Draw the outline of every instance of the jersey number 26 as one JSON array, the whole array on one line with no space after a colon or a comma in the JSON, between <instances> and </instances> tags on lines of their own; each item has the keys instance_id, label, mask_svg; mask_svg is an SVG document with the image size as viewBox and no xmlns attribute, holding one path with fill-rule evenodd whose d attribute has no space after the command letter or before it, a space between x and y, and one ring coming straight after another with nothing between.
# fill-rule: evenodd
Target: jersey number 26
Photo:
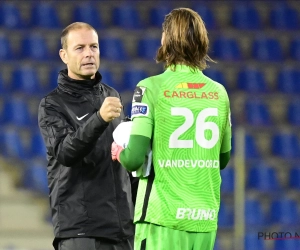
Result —
<instances>
[{"instance_id":1,"label":"jersey number 26","mask_svg":"<svg viewBox=\"0 0 300 250\"><path fill-rule=\"evenodd\" d=\"M195 137L197 144L203 148L209 149L215 146L218 141L219 137L219 129L216 123L207 121L205 123L205 119L210 116L218 116L218 108L205 108L199 112L196 118L196 122ZM190 129L194 122L194 116L191 110L187 108L181 107L172 107L171 110L171 116L185 116L185 122L174 131L171 135L169 139L169 148L193 148L193 140L182 140L178 138L189 129ZM211 130L212 134L211 139L207 140L205 137L205 130Z\"/></svg>"}]
</instances>

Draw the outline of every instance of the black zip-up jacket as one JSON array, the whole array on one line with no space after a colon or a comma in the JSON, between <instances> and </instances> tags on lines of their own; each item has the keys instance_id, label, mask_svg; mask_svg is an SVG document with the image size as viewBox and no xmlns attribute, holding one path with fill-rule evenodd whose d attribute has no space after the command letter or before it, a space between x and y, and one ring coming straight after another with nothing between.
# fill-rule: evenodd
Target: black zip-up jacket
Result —
<instances>
[{"instance_id":1,"label":"black zip-up jacket","mask_svg":"<svg viewBox=\"0 0 300 250\"><path fill-rule=\"evenodd\" d=\"M129 173L122 167L118 161L112 161L111 156L112 132L124 116L124 114L108 123L102 119L98 112L105 98L109 96L120 97L117 91L101 82L101 76L98 71L94 80L75 80L68 77L67 70L62 70L58 77L58 87L40 101L38 116L39 126L47 148L49 196L55 237L53 245L57 248L57 242L60 238L81 237L97 237L115 241L120 241L130 237L134 234L133 217L133 208Z\"/></svg>"}]
</instances>

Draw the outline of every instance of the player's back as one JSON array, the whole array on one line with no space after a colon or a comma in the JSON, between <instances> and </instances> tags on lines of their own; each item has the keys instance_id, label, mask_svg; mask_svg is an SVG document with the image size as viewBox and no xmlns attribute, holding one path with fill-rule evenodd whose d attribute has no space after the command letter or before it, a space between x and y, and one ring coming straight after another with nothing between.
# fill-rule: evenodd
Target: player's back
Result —
<instances>
[{"instance_id":1,"label":"player's back","mask_svg":"<svg viewBox=\"0 0 300 250\"><path fill-rule=\"evenodd\" d=\"M177 66L176 71L166 70L163 74L148 78L138 84L147 88L145 100L151 108L154 125L152 148L153 152L153 165L155 175L150 197L153 204L148 205L146 221L186 231L211 231L216 229L220 195L220 188L219 157L222 140L229 114L229 103L227 94L223 86L207 77L200 71L192 72L188 66ZM161 215L155 215L158 208Z\"/></svg>"}]
</instances>

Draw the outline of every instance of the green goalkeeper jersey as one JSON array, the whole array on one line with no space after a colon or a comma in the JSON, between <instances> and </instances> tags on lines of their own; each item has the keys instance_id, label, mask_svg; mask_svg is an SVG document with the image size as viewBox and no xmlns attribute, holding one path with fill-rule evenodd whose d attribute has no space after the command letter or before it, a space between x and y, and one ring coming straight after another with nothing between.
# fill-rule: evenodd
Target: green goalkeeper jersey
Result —
<instances>
[{"instance_id":1,"label":"green goalkeeper jersey","mask_svg":"<svg viewBox=\"0 0 300 250\"><path fill-rule=\"evenodd\" d=\"M175 72L169 68L162 74L147 78L139 82L134 94L132 106L132 112L133 126L130 135L138 135L151 138L152 156L152 168L150 176L140 179L135 210L135 222L143 221L164 226L175 229L194 232L209 232L217 229L217 222L220 200L220 187L221 181L219 163L220 154L231 150L231 142L230 106L227 93L224 87L220 84L207 77L199 70L194 71L186 66L177 66Z\"/></svg>"}]
</instances>

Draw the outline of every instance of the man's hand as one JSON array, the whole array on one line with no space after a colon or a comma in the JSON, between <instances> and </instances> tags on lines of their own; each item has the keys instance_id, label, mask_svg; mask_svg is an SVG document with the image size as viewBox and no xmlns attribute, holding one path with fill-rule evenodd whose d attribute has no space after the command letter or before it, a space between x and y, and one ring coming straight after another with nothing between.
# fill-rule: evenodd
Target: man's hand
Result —
<instances>
[{"instance_id":1,"label":"man's hand","mask_svg":"<svg viewBox=\"0 0 300 250\"><path fill-rule=\"evenodd\" d=\"M118 160L120 162L119 156L120 158L120 153L122 152L124 148L116 143L114 142L113 141L111 148L111 153L112 159L113 161Z\"/></svg>"},{"instance_id":2,"label":"man's hand","mask_svg":"<svg viewBox=\"0 0 300 250\"><path fill-rule=\"evenodd\" d=\"M99 111L100 116L101 116L104 121L109 122L118 117L119 117L122 110L122 107L120 99L116 97L106 97Z\"/></svg>"}]
</instances>

